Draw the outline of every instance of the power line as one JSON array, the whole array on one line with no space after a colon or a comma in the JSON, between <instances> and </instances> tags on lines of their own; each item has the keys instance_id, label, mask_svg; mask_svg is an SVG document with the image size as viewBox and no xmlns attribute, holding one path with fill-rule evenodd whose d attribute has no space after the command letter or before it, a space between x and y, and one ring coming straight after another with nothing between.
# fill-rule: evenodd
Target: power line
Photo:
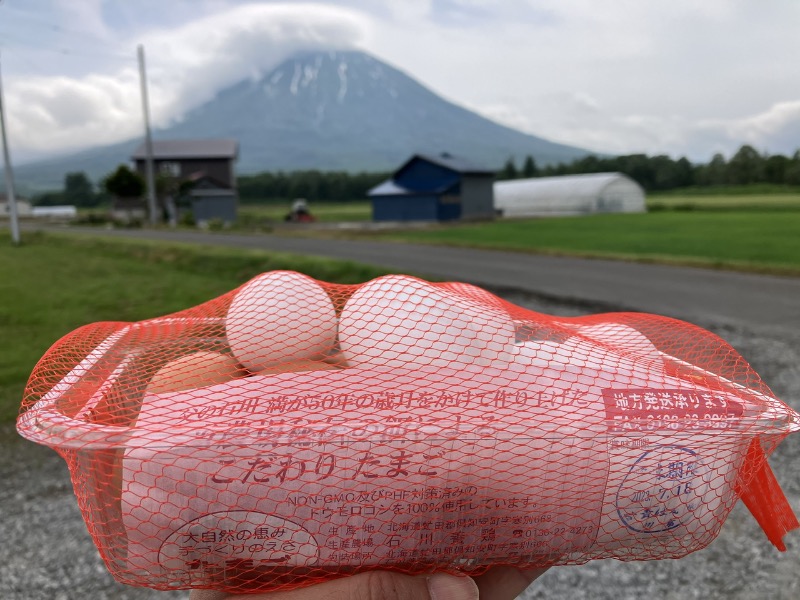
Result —
<instances>
[{"instance_id":1,"label":"power line","mask_svg":"<svg viewBox=\"0 0 800 600\"><path fill-rule=\"evenodd\" d=\"M95 33L88 30L81 30L65 27L60 23L55 23L49 20L43 18L37 13L31 13L10 7L7 11L13 13L14 18L19 18L26 19L55 32L62 32L74 35L85 36L89 35L99 40L103 39Z\"/></svg>"},{"instance_id":2,"label":"power line","mask_svg":"<svg viewBox=\"0 0 800 600\"><path fill-rule=\"evenodd\" d=\"M82 48L69 47L62 45L49 47L39 44L35 45L30 43L27 39L14 35L9 35L5 32L2 32L1 36L0 46L5 46L8 50L13 50L21 46L33 48L37 52L42 52L69 57L73 56L78 58L95 59L100 58L119 62L130 63L135 62L130 56L118 51L111 52L105 51L99 51L89 45ZM2 44L5 40L15 42L14 47Z\"/></svg>"},{"instance_id":3,"label":"power line","mask_svg":"<svg viewBox=\"0 0 800 600\"><path fill-rule=\"evenodd\" d=\"M94 32L89 30L82 31L65 27L59 24L43 19L37 15L17 10L13 11L15 16L30 21L23 27L35 30L52 32L58 39L53 43L48 41L46 46L41 39L34 40L18 34L18 28L12 33L6 31L2 32L3 37L13 39L19 44L34 47L38 50L66 55L77 56L83 58L94 58L101 56L108 59L123 60L131 63L131 58L129 54L120 52L115 46ZM87 37L93 38L94 41L87 40Z\"/></svg>"}]
</instances>

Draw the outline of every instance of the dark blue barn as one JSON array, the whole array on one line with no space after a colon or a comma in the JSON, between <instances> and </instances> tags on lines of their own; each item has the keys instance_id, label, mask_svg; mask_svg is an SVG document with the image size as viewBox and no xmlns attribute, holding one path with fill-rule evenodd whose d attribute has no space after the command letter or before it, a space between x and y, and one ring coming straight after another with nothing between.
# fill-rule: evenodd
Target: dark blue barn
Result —
<instances>
[{"instance_id":1,"label":"dark blue barn","mask_svg":"<svg viewBox=\"0 0 800 600\"><path fill-rule=\"evenodd\" d=\"M438 156L417 154L412 157L395 172L393 176L368 192L373 207L373 221L445 221L461 219L485 219L494 217L493 180L494 172L476 167L462 159L444 153Z\"/></svg>"}]
</instances>

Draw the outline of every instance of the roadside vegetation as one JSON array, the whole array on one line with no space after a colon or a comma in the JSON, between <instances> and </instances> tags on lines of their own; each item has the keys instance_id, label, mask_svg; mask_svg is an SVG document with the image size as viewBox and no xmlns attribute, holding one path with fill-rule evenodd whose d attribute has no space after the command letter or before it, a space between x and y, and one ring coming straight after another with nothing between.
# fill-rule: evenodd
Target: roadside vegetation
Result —
<instances>
[{"instance_id":1,"label":"roadside vegetation","mask_svg":"<svg viewBox=\"0 0 800 600\"><path fill-rule=\"evenodd\" d=\"M65 334L84 324L100 321L134 321L163 315L193 306L229 291L261 272L278 269L296 270L329 282L350 283L365 281L385 273L378 269L348 262L308 258L279 253L136 241L127 241L25 233L21 247L12 247L6 240L0 246L0 417L2 423L16 418L26 381L36 363L50 346Z\"/></svg>"}]
</instances>

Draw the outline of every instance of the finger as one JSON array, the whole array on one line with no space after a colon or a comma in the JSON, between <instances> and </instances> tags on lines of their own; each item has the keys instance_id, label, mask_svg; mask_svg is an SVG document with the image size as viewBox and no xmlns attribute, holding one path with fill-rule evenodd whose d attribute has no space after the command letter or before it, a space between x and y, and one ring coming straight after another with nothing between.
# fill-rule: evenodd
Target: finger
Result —
<instances>
[{"instance_id":1,"label":"finger","mask_svg":"<svg viewBox=\"0 0 800 600\"><path fill-rule=\"evenodd\" d=\"M469 577L436 574L425 577L417 577L386 571L375 571L337 579L291 591L282 591L239 597L243 600L472 600L478 600L478 585ZM189 600L232 600L238 596L195 596L194 594L203 590L194 590Z\"/></svg>"},{"instance_id":2,"label":"finger","mask_svg":"<svg viewBox=\"0 0 800 600\"><path fill-rule=\"evenodd\" d=\"M510 566L499 566L491 569L482 575L474 579L480 591L480 600L512 600L524 591L533 581L546 572L548 568L523 570Z\"/></svg>"}]
</instances>

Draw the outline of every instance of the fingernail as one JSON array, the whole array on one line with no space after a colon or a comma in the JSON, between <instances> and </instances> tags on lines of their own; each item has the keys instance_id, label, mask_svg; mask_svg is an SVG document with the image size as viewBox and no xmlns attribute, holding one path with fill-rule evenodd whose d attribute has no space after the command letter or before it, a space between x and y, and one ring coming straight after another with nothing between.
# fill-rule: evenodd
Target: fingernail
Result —
<instances>
[{"instance_id":1,"label":"fingernail","mask_svg":"<svg viewBox=\"0 0 800 600\"><path fill-rule=\"evenodd\" d=\"M478 588L474 580L466 576L456 576L441 574L433 574L427 581L428 589L432 600L478 600L479 596Z\"/></svg>"}]
</instances>

